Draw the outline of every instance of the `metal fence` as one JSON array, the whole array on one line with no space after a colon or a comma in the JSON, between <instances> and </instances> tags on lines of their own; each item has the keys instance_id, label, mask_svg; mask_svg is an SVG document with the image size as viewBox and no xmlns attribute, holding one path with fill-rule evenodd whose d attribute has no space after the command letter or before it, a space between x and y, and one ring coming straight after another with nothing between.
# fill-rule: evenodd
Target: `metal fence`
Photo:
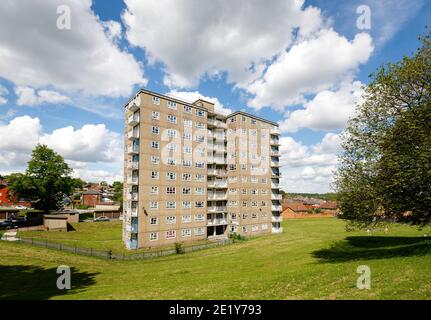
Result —
<instances>
[{"instance_id":1,"label":"metal fence","mask_svg":"<svg viewBox=\"0 0 431 320\"><path fill-rule=\"evenodd\" d=\"M181 246L181 252L178 252L177 249L168 249L157 251L144 251L140 253L115 253L110 250L98 250L91 248L85 248L76 246L66 245L65 244L52 242L38 238L24 238L15 236L15 241L41 247L63 251L80 255L95 257L112 260L129 260L148 259L182 253L187 253L215 247L227 245L232 243L232 240L228 239L221 240L204 244L185 246ZM4 234L2 239L6 240Z\"/></svg>"}]
</instances>

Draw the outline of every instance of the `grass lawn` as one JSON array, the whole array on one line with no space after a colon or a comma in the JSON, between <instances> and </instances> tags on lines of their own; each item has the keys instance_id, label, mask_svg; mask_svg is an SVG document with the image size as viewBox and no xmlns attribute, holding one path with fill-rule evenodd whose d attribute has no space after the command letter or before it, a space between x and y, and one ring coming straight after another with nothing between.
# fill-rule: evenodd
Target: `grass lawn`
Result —
<instances>
[{"instance_id":1,"label":"grass lawn","mask_svg":"<svg viewBox=\"0 0 431 320\"><path fill-rule=\"evenodd\" d=\"M146 260L122 261L109 261L16 243L0 242L0 299L23 298L56 299L431 299L431 227L420 231L414 228L394 226L386 233L380 232L369 235L365 232L346 233L343 220L330 219L304 219L283 221L284 233L251 239L231 245L209 249L181 255L176 255ZM72 289L65 292L56 289L56 269L60 264L72 267ZM360 290L356 288L357 275L356 270L359 265L368 265L371 269L371 290ZM101 241L103 237L96 228L90 240ZM110 241L115 241L110 231L105 234Z\"/></svg>"},{"instance_id":2,"label":"grass lawn","mask_svg":"<svg viewBox=\"0 0 431 320\"><path fill-rule=\"evenodd\" d=\"M19 236L29 238L47 240L54 243L61 243L66 245L75 246L83 248L93 249L105 251L112 250L113 253L126 254L134 254L146 251L160 251L160 247L152 249L127 250L122 240L122 221L111 221L107 222L89 222L71 223L73 230L68 232L56 232L34 231L25 231L19 232ZM199 242L200 244L208 242L207 239ZM174 248L174 245L162 249L170 249ZM183 244L184 247L192 244Z\"/></svg>"}]
</instances>

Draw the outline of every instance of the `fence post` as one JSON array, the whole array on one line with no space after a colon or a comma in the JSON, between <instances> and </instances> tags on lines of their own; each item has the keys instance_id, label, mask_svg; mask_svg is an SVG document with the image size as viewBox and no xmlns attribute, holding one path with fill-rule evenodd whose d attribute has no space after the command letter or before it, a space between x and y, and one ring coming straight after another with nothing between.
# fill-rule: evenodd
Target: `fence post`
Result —
<instances>
[{"instance_id":1,"label":"fence post","mask_svg":"<svg viewBox=\"0 0 431 320\"><path fill-rule=\"evenodd\" d=\"M90 256L92 256L92 250L94 249L90 248Z\"/></svg>"}]
</instances>

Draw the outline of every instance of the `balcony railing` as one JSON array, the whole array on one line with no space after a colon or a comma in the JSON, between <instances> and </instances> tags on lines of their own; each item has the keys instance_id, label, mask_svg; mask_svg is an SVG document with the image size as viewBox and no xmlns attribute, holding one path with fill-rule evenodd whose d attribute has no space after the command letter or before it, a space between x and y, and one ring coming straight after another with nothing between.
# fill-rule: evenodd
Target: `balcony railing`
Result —
<instances>
[{"instance_id":1,"label":"balcony railing","mask_svg":"<svg viewBox=\"0 0 431 320\"><path fill-rule=\"evenodd\" d=\"M271 161L271 167L279 167L280 166L278 161Z\"/></svg>"},{"instance_id":2,"label":"balcony railing","mask_svg":"<svg viewBox=\"0 0 431 320\"><path fill-rule=\"evenodd\" d=\"M227 224L227 220L225 219L211 219L207 220L207 225L211 225L209 226L216 225L223 225Z\"/></svg>"},{"instance_id":3,"label":"balcony railing","mask_svg":"<svg viewBox=\"0 0 431 320\"><path fill-rule=\"evenodd\" d=\"M129 195L131 195L131 200L133 201L137 201L138 199L138 193L137 192L133 192Z\"/></svg>"},{"instance_id":4,"label":"balcony railing","mask_svg":"<svg viewBox=\"0 0 431 320\"><path fill-rule=\"evenodd\" d=\"M211 168L209 169L208 170L208 175L219 176L225 176L227 175L227 171L225 170L223 170Z\"/></svg>"},{"instance_id":5,"label":"balcony railing","mask_svg":"<svg viewBox=\"0 0 431 320\"><path fill-rule=\"evenodd\" d=\"M282 200L282 195L280 194L271 194L271 199L274 200Z\"/></svg>"},{"instance_id":6,"label":"balcony railing","mask_svg":"<svg viewBox=\"0 0 431 320\"><path fill-rule=\"evenodd\" d=\"M129 140L139 139L137 138L139 138L139 133L137 132L132 131L134 130L130 130L127 135Z\"/></svg>"},{"instance_id":7,"label":"balcony railing","mask_svg":"<svg viewBox=\"0 0 431 320\"><path fill-rule=\"evenodd\" d=\"M226 135L222 134L216 134L213 136L217 139L215 140L226 140Z\"/></svg>"},{"instance_id":8,"label":"balcony railing","mask_svg":"<svg viewBox=\"0 0 431 320\"><path fill-rule=\"evenodd\" d=\"M225 206L209 206L208 208L208 212L227 212L227 207Z\"/></svg>"},{"instance_id":9,"label":"balcony railing","mask_svg":"<svg viewBox=\"0 0 431 320\"><path fill-rule=\"evenodd\" d=\"M214 159L214 163L219 164L226 164L226 162L225 158L221 158L215 157Z\"/></svg>"},{"instance_id":10,"label":"balcony railing","mask_svg":"<svg viewBox=\"0 0 431 320\"><path fill-rule=\"evenodd\" d=\"M279 228L272 228L272 233L282 233L283 232L283 228L281 227Z\"/></svg>"},{"instance_id":11,"label":"balcony railing","mask_svg":"<svg viewBox=\"0 0 431 320\"><path fill-rule=\"evenodd\" d=\"M280 216L272 216L272 222L282 222L282 217Z\"/></svg>"},{"instance_id":12,"label":"balcony railing","mask_svg":"<svg viewBox=\"0 0 431 320\"><path fill-rule=\"evenodd\" d=\"M207 197L209 201L210 200L226 200L227 198L227 194L225 193L208 193Z\"/></svg>"},{"instance_id":13,"label":"balcony railing","mask_svg":"<svg viewBox=\"0 0 431 320\"><path fill-rule=\"evenodd\" d=\"M137 217L138 215L138 208L136 207L131 207L133 208L129 208L126 210L127 214L133 217Z\"/></svg>"},{"instance_id":14,"label":"balcony railing","mask_svg":"<svg viewBox=\"0 0 431 320\"><path fill-rule=\"evenodd\" d=\"M280 133L279 128L277 127L272 127L270 131L271 134L275 135L279 135Z\"/></svg>"},{"instance_id":15,"label":"balcony railing","mask_svg":"<svg viewBox=\"0 0 431 320\"><path fill-rule=\"evenodd\" d=\"M137 146L128 145L127 148L127 153L130 154L138 154L139 152L139 147Z\"/></svg>"},{"instance_id":16,"label":"balcony railing","mask_svg":"<svg viewBox=\"0 0 431 320\"><path fill-rule=\"evenodd\" d=\"M128 124L132 126L134 126L138 124L140 120L140 119L139 115L133 115L129 116L128 120Z\"/></svg>"},{"instance_id":17,"label":"balcony railing","mask_svg":"<svg viewBox=\"0 0 431 320\"><path fill-rule=\"evenodd\" d=\"M279 183L277 183L271 182L271 188L276 189L280 188L279 187Z\"/></svg>"},{"instance_id":18,"label":"balcony railing","mask_svg":"<svg viewBox=\"0 0 431 320\"><path fill-rule=\"evenodd\" d=\"M227 186L227 181L210 181L212 180L208 181L208 187L211 188L226 188Z\"/></svg>"},{"instance_id":19,"label":"balcony railing","mask_svg":"<svg viewBox=\"0 0 431 320\"><path fill-rule=\"evenodd\" d=\"M139 162L128 162L127 164L127 168L129 169L138 170L139 168Z\"/></svg>"},{"instance_id":20,"label":"balcony railing","mask_svg":"<svg viewBox=\"0 0 431 320\"><path fill-rule=\"evenodd\" d=\"M272 205L271 208L272 211L282 211L282 206L280 205Z\"/></svg>"},{"instance_id":21,"label":"balcony railing","mask_svg":"<svg viewBox=\"0 0 431 320\"><path fill-rule=\"evenodd\" d=\"M137 177L128 176L127 178L127 182L128 184L137 185L139 181L139 178Z\"/></svg>"},{"instance_id":22,"label":"balcony railing","mask_svg":"<svg viewBox=\"0 0 431 320\"><path fill-rule=\"evenodd\" d=\"M280 154L279 150L271 150L271 153L270 151L271 156L278 157L280 156Z\"/></svg>"},{"instance_id":23,"label":"balcony railing","mask_svg":"<svg viewBox=\"0 0 431 320\"><path fill-rule=\"evenodd\" d=\"M273 145L279 146L280 145L280 141L277 139L270 139L270 144Z\"/></svg>"},{"instance_id":24,"label":"balcony railing","mask_svg":"<svg viewBox=\"0 0 431 320\"><path fill-rule=\"evenodd\" d=\"M128 110L131 112L134 112L138 110L139 108L139 106L134 102L136 101L131 101L133 102L130 102L128 106Z\"/></svg>"}]
</instances>

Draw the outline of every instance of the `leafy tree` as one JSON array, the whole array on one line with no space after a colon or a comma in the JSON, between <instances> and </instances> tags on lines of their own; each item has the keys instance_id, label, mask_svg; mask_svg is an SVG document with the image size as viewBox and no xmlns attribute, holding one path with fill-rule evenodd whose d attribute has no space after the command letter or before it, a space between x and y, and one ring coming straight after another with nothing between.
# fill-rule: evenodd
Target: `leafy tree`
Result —
<instances>
[{"instance_id":1,"label":"leafy tree","mask_svg":"<svg viewBox=\"0 0 431 320\"><path fill-rule=\"evenodd\" d=\"M123 183L119 181L114 181L113 184L114 191L113 200L116 202L120 203L120 205L122 205L123 199Z\"/></svg>"},{"instance_id":2,"label":"leafy tree","mask_svg":"<svg viewBox=\"0 0 431 320\"><path fill-rule=\"evenodd\" d=\"M431 222L431 98L431 42L428 34L420 38L422 45L412 57L405 57L399 62L382 66L373 74L371 83L365 88L364 101L357 109L355 117L350 120L343 138L343 151L340 167L336 175L335 183L343 218L351 221L350 227L365 227L389 220L423 226Z\"/></svg>"},{"instance_id":3,"label":"leafy tree","mask_svg":"<svg viewBox=\"0 0 431 320\"><path fill-rule=\"evenodd\" d=\"M73 178L72 181L73 188L76 188L82 190L83 188L86 184L86 182L79 178Z\"/></svg>"},{"instance_id":4,"label":"leafy tree","mask_svg":"<svg viewBox=\"0 0 431 320\"><path fill-rule=\"evenodd\" d=\"M57 210L63 207L64 196L72 194L73 186L73 181L70 176L72 169L65 163L63 158L45 145L38 144L32 153L32 157L28 164L25 174L12 174L9 178L9 189L12 196L15 197L28 199L32 202L32 206L36 209L43 210L46 214L51 210Z\"/></svg>"}]
</instances>

